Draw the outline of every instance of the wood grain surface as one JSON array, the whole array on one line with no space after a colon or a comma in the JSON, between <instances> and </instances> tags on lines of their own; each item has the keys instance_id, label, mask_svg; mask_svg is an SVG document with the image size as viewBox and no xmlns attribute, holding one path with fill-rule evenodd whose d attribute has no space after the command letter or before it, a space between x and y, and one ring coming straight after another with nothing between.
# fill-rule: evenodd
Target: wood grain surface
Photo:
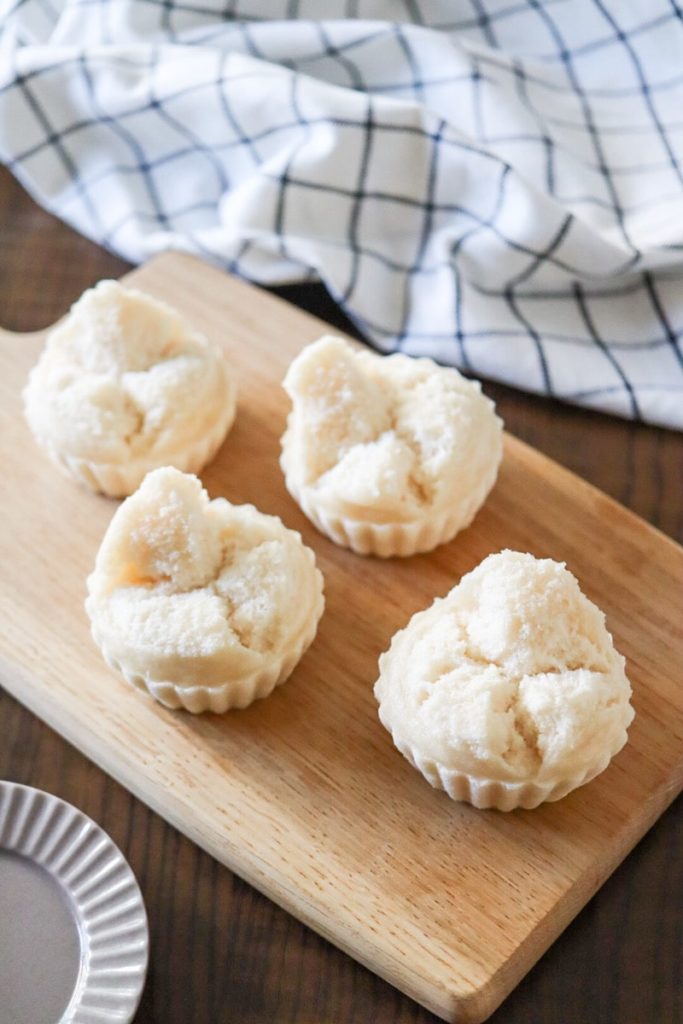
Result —
<instances>
[{"instance_id":1,"label":"wood grain surface","mask_svg":"<svg viewBox=\"0 0 683 1024\"><path fill-rule=\"evenodd\" d=\"M225 446L201 476L210 492L278 514L314 548L326 582L326 611L315 643L287 686L241 714L196 717L170 713L132 690L106 667L91 642L82 604L85 579L112 513L113 502L85 492L43 463L21 415L21 388L43 345L43 336L0 336L0 498L7 526L0 538L0 677L8 690L198 844L302 920L413 998L448 1020L480 1022L491 1013L683 786L683 692L673 679L683 654L680 592L683 550L631 513L516 439L507 438L498 484L471 529L427 556L387 561L359 558L318 535L286 493L277 459L289 405L279 383L295 353L325 330L322 322L186 256L168 253L127 276L127 282L173 304L198 328L223 346L238 383L238 416ZM627 659L637 715L627 747L602 777L562 801L530 813L480 813L431 790L395 751L378 723L372 691L379 655L412 614L443 594L487 554L507 547L567 561L587 594L605 610L616 643Z\"/></svg>"},{"instance_id":2,"label":"wood grain surface","mask_svg":"<svg viewBox=\"0 0 683 1024\"><path fill-rule=\"evenodd\" d=\"M332 949L238 881L171 830L6 697L0 705L7 742L1 754L4 774L61 793L98 819L122 845L143 884L152 922L152 974L138 1017L139 1021L201 1021L332 1020L427 1021L430 1016ZM614 879L496 1016L495 1020L680 1020L680 872L673 854L677 817L669 814L665 828L674 831L660 848L650 836ZM587 465L599 483L627 488L614 437L632 438L632 464L642 467L642 475L630 481L631 504L650 503L648 513L675 532L679 527L680 437L518 397L497 389L501 411L510 426L509 410L521 409L520 428L549 432L548 424L558 417L568 434L563 440L550 433L552 443L566 446L565 457ZM61 286L51 288L55 313L61 312L86 283L115 270L115 261L73 237L25 202L24 209L72 255L71 259L54 262L55 250L43 252L44 264ZM28 295L15 249L11 273L17 288L4 307L11 312L16 293ZM646 785L663 770L659 755L639 774L638 785ZM4 317L9 326L37 326L28 317L39 315L24 297L25 321ZM619 880L629 869L646 882L638 886L619 887ZM422 781L400 762L391 769L409 773L411 792ZM29 273L37 258L35 247L22 268ZM622 562L633 571L633 551L625 550ZM78 250L92 259L80 266L73 255ZM596 543L596 535L586 532L584 548ZM8 185L4 193L18 201L19 191ZM3 248L3 273L9 268L9 253ZM598 597L602 583L596 579L592 596ZM598 526L606 506L595 509ZM644 561L646 578L653 563L649 557ZM610 463L590 462L603 453ZM427 801L443 799L427 790Z\"/></svg>"}]
</instances>

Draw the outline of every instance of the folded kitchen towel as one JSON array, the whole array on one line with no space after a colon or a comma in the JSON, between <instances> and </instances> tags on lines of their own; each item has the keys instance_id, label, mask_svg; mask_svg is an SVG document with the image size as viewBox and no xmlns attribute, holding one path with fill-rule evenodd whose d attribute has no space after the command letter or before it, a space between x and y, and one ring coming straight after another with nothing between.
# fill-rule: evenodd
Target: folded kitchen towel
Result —
<instances>
[{"instance_id":1,"label":"folded kitchen towel","mask_svg":"<svg viewBox=\"0 0 683 1024\"><path fill-rule=\"evenodd\" d=\"M365 336L380 350L430 356L473 374L633 418L683 429L683 22L674 0L189 0L0 0L0 157L42 204L78 230L134 262L171 247L192 252L260 283L321 280Z\"/></svg>"}]
</instances>

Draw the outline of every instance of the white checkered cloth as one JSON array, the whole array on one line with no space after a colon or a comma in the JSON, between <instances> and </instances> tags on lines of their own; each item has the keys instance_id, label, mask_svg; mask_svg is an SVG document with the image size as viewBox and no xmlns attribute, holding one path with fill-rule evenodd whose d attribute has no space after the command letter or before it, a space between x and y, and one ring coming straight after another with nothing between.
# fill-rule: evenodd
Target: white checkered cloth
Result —
<instances>
[{"instance_id":1,"label":"white checkered cloth","mask_svg":"<svg viewBox=\"0 0 683 1024\"><path fill-rule=\"evenodd\" d=\"M431 356L470 373L636 419L683 429L683 21L673 0L141 0L0 0L0 157L39 201L75 228L133 262L169 248L187 250L262 284L320 279L365 336L380 350Z\"/></svg>"}]
</instances>

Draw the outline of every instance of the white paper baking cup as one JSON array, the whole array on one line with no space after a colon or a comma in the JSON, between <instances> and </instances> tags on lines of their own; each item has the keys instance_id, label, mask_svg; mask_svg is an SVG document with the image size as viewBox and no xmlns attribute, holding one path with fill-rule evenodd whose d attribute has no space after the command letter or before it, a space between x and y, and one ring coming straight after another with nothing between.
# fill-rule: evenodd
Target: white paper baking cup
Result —
<instances>
[{"instance_id":1,"label":"white paper baking cup","mask_svg":"<svg viewBox=\"0 0 683 1024\"><path fill-rule=\"evenodd\" d=\"M532 780L516 782L508 782L482 777L477 777L459 770L447 767L436 761L424 756L412 745L403 740L391 726L380 706L379 717L382 724L391 735L395 746L411 765L419 771L432 787L445 791L450 798L470 804L479 809L494 809L507 812L518 808L533 809L545 802L553 802L561 799L575 789L589 782L606 769L611 760L626 743L627 735L625 731L613 749L605 752L588 767L584 767L574 775L551 781Z\"/></svg>"},{"instance_id":2,"label":"white paper baking cup","mask_svg":"<svg viewBox=\"0 0 683 1024\"><path fill-rule=\"evenodd\" d=\"M79 457L64 451L55 446L50 439L34 435L39 444L58 468L91 490L116 498L129 496L137 489L148 472L163 466L172 466L181 471L196 474L214 457L224 440L234 421L236 410L234 390L231 396L212 425L211 429L199 438L174 450L167 450L156 455L130 459L127 463L99 463Z\"/></svg>"},{"instance_id":3,"label":"white paper baking cup","mask_svg":"<svg viewBox=\"0 0 683 1024\"><path fill-rule=\"evenodd\" d=\"M148 926L141 893L127 861L104 831L80 811L55 796L12 782L0 782L0 1018L13 1024L128 1024L133 1019L144 985L148 959Z\"/></svg>"},{"instance_id":4,"label":"white paper baking cup","mask_svg":"<svg viewBox=\"0 0 683 1024\"><path fill-rule=\"evenodd\" d=\"M317 502L314 490L299 487L292 474L287 472L287 459L283 454L280 461L287 489L309 520L325 535L340 546L348 548L357 554L384 557L405 557L430 551L440 545L448 542L469 525L485 501L497 478L498 463L480 480L476 490L471 492L463 503L433 512L421 519L405 523L375 523L334 513Z\"/></svg>"},{"instance_id":5,"label":"white paper baking cup","mask_svg":"<svg viewBox=\"0 0 683 1024\"><path fill-rule=\"evenodd\" d=\"M255 701L269 696L275 688L287 680L315 637L324 608L324 597L321 590L316 596L316 601L301 631L279 655L271 654L260 669L248 675L228 679L218 685L181 685L175 682L158 679L131 669L120 655L115 654L106 634L100 629L86 600L86 609L91 619L91 634L109 667L121 673L128 683L152 696L163 705L173 710L182 709L197 714L209 711L220 714L232 709L243 709Z\"/></svg>"}]
</instances>

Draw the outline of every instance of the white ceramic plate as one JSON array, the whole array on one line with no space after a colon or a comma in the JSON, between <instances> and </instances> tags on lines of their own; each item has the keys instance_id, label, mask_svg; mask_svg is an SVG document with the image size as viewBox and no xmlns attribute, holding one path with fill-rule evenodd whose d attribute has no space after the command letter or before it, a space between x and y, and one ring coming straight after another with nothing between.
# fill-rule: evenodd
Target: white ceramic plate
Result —
<instances>
[{"instance_id":1,"label":"white ceramic plate","mask_svg":"<svg viewBox=\"0 0 683 1024\"><path fill-rule=\"evenodd\" d=\"M148 958L148 926L142 896L131 869L117 847L100 827L71 805L47 793L13 783L0 781L0 991L2 995L1 1020L13 1024L130 1024L143 990Z\"/></svg>"}]
</instances>

